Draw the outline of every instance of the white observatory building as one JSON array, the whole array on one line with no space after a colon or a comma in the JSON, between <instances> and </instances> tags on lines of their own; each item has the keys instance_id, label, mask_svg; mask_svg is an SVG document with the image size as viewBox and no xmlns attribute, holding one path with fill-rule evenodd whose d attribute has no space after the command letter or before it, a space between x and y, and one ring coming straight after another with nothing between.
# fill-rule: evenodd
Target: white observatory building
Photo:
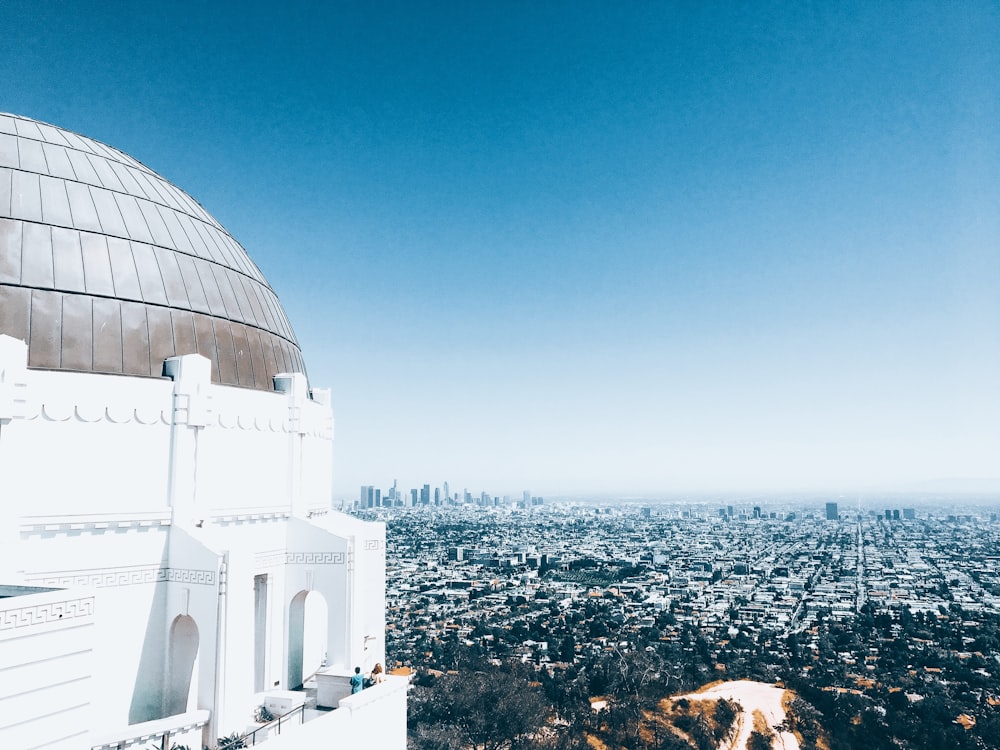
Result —
<instances>
[{"instance_id":1,"label":"white observatory building","mask_svg":"<svg viewBox=\"0 0 1000 750\"><path fill-rule=\"evenodd\" d=\"M260 729L247 743L273 748L353 745L377 733L380 747L405 749L405 679L395 678L349 696L348 675L385 661L385 527L331 511L333 418L328 391L310 386L297 340L278 299L242 246L191 197L123 152L74 133L19 116L0 115L0 746L11 750L214 747L218 738ZM282 731L260 719L260 706L285 717Z\"/></svg>"}]
</instances>

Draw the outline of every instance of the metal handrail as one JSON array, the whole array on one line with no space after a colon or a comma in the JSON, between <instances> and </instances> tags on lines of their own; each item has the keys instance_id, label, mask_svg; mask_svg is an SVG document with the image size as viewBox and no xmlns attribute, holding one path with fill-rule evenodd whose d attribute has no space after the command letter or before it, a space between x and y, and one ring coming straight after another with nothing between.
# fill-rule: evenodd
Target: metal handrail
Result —
<instances>
[{"instance_id":1,"label":"metal handrail","mask_svg":"<svg viewBox=\"0 0 1000 750\"><path fill-rule=\"evenodd\" d=\"M299 716L299 724L304 723L305 702L290 711L277 717L239 738L243 745L236 745L239 747L255 746L257 733L274 727L278 728L276 734L280 735L283 720L287 726L289 718L298 712Z\"/></svg>"}]
</instances>

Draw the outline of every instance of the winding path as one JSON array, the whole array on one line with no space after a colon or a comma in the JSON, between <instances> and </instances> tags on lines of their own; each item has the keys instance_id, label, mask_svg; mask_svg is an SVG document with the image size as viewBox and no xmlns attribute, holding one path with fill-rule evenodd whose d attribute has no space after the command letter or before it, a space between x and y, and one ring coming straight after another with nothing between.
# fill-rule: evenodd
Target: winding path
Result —
<instances>
[{"instance_id":1,"label":"winding path","mask_svg":"<svg viewBox=\"0 0 1000 750\"><path fill-rule=\"evenodd\" d=\"M778 731L777 727L783 722L785 715L783 700L786 690L773 685L746 680L721 683L699 692L676 697L674 700L685 698L691 701L725 699L738 703L742 710L737 719L735 737L721 742L719 750L745 750L746 744L753 729L753 713L759 711L775 734L773 746L776 750L799 750L799 743L793 733Z\"/></svg>"}]
</instances>

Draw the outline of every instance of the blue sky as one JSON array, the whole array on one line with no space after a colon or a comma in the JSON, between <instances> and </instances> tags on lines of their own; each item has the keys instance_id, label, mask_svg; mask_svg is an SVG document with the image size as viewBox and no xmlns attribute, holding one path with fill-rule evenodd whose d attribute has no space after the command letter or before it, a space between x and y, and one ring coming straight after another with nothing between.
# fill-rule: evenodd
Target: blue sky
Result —
<instances>
[{"instance_id":1,"label":"blue sky","mask_svg":"<svg viewBox=\"0 0 1000 750\"><path fill-rule=\"evenodd\" d=\"M332 387L337 428L335 493L353 498L359 484L441 484L503 494L530 487L536 494L907 489L936 478L1000 476L1000 52L1000 8L994 3L350 3L156 3L1 0L0 108L78 131L127 151L195 197L248 249L279 295L297 331L313 385Z\"/></svg>"}]
</instances>

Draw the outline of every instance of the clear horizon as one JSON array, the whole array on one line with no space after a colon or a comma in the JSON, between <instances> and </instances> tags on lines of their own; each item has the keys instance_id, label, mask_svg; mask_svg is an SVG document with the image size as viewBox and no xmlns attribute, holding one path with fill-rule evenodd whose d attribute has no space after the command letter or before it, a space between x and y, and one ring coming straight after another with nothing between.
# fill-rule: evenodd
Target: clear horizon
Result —
<instances>
[{"instance_id":1,"label":"clear horizon","mask_svg":"<svg viewBox=\"0 0 1000 750\"><path fill-rule=\"evenodd\" d=\"M858 503L881 502L887 499L907 499L917 503L938 503L946 500L969 501L1000 502L1000 478L985 477L981 478L946 478L904 486L817 488L804 488L781 490L745 488L702 488L657 490L639 489L612 491L594 491L585 489L537 491L529 487L512 488L508 486L501 489L473 486L458 486L448 481L450 494L454 496L468 490L475 500L485 491L491 497L510 497L512 501L519 500L525 491L553 502L569 501L598 502L610 501L627 502L678 502L709 503L722 500L749 502L774 500L779 502L838 501L849 507ZM335 494L335 501L353 501L359 499L360 488L370 486L381 491L383 500L392 486L391 482L367 482L352 491L338 490ZM410 490L429 484L432 495L435 489L442 489L445 480L397 484L400 494L408 499Z\"/></svg>"},{"instance_id":2,"label":"clear horizon","mask_svg":"<svg viewBox=\"0 0 1000 750\"><path fill-rule=\"evenodd\" d=\"M336 424L335 497L355 497L361 484L444 482L509 495L521 486L539 494L590 492L803 491L912 486L947 478L996 481L1000 441L1000 7L991 3L816 6L562 3L310 3L182 5L8 0L0 6L6 41L0 55L0 108L95 137L137 158L193 196L242 243L275 289L297 333L314 387L331 387Z\"/></svg>"}]
</instances>

